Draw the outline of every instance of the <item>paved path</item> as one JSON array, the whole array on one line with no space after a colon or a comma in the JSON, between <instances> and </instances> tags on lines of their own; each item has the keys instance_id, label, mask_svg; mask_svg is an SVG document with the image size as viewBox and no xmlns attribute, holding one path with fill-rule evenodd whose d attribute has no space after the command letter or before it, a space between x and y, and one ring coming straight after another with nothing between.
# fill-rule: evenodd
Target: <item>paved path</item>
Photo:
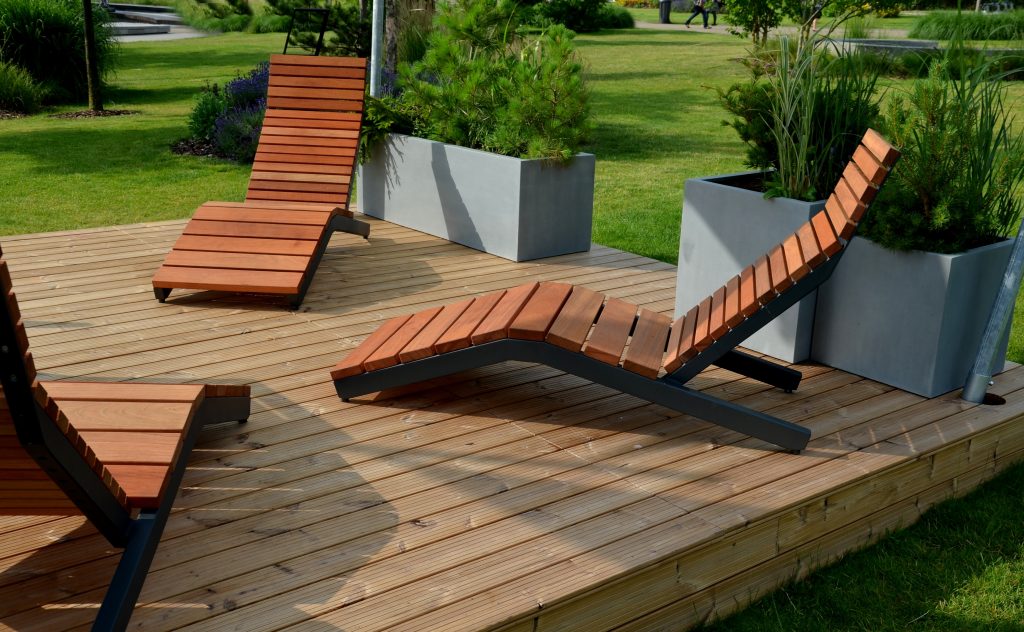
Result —
<instances>
[{"instance_id":1,"label":"paved path","mask_svg":"<svg viewBox=\"0 0 1024 632\"><path fill-rule=\"evenodd\" d=\"M187 26L171 26L169 33L155 34L131 35L125 35L115 36L114 39L119 42L156 41L174 40L203 37L210 35L210 33L197 30Z\"/></svg>"}]
</instances>

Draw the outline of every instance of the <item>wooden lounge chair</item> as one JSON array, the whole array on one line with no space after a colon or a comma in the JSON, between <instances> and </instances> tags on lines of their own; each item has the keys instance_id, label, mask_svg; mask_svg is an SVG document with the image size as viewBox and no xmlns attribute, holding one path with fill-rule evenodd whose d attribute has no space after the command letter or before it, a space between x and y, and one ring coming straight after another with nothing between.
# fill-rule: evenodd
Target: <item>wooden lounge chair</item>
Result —
<instances>
[{"instance_id":1,"label":"wooden lounge chair","mask_svg":"<svg viewBox=\"0 0 1024 632\"><path fill-rule=\"evenodd\" d=\"M38 382L8 269L0 251L0 488L0 515L84 515L113 546L125 548L92 630L123 630L127 625L166 522L199 429L206 424L247 420L250 406L249 386L187 384L183 385L122 383Z\"/></svg>"},{"instance_id":2,"label":"wooden lounge chair","mask_svg":"<svg viewBox=\"0 0 1024 632\"><path fill-rule=\"evenodd\" d=\"M789 237L674 322L667 317L583 288L560 283L533 283L386 321L331 371L338 394L346 401L352 397L507 360L539 362L798 452L805 447L811 434L808 429L687 388L684 384L712 364L790 391L796 389L802 376L799 372L735 350L738 344L816 288L830 276L869 205L899 155L881 136L869 129L825 207Z\"/></svg>"},{"instance_id":3,"label":"wooden lounge chair","mask_svg":"<svg viewBox=\"0 0 1024 632\"><path fill-rule=\"evenodd\" d=\"M333 232L342 231L369 237L369 224L355 219L348 207L351 177L357 155L362 119L366 59L354 58L272 55L267 107L245 203L209 202L200 206L152 280L155 296L163 303L174 288L284 295L294 308L300 305Z\"/></svg>"}]
</instances>

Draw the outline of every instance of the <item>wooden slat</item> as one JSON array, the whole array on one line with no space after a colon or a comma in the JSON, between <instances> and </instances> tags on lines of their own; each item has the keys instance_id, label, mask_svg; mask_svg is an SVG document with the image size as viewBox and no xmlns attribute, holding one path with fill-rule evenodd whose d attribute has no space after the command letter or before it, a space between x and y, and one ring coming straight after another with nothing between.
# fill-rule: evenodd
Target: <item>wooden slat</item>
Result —
<instances>
[{"instance_id":1,"label":"wooden slat","mask_svg":"<svg viewBox=\"0 0 1024 632\"><path fill-rule=\"evenodd\" d=\"M263 271L257 276L246 270L168 266L161 266L152 279L153 286L157 288L188 288L192 289L291 295L298 293L304 275L302 273L288 272Z\"/></svg>"},{"instance_id":2,"label":"wooden slat","mask_svg":"<svg viewBox=\"0 0 1024 632\"><path fill-rule=\"evenodd\" d=\"M810 268L814 268L822 264L827 258L818 245L811 222L809 221L799 227L796 234L803 260Z\"/></svg>"},{"instance_id":3,"label":"wooden slat","mask_svg":"<svg viewBox=\"0 0 1024 632\"><path fill-rule=\"evenodd\" d=\"M853 160L867 180L877 187L885 180L887 173L887 169L880 164L864 146L860 146L854 151Z\"/></svg>"},{"instance_id":4,"label":"wooden slat","mask_svg":"<svg viewBox=\"0 0 1024 632\"><path fill-rule=\"evenodd\" d=\"M268 97L314 98L315 99L341 99L354 101L362 99L364 92L360 89L321 88L305 87L297 87L273 85L268 85Z\"/></svg>"},{"instance_id":5,"label":"wooden slat","mask_svg":"<svg viewBox=\"0 0 1024 632\"><path fill-rule=\"evenodd\" d=\"M351 351L332 369L331 374L332 379L340 379L348 376L364 373L363 362L393 335L400 330L405 323L411 318L411 313L390 319L382 324L356 348Z\"/></svg>"},{"instance_id":6,"label":"wooden slat","mask_svg":"<svg viewBox=\"0 0 1024 632\"><path fill-rule=\"evenodd\" d=\"M107 469L115 485L122 493L123 502L129 507L135 509L154 509L159 507L165 490L170 471L168 467L162 466L131 464L108 464Z\"/></svg>"},{"instance_id":7,"label":"wooden slat","mask_svg":"<svg viewBox=\"0 0 1024 632\"><path fill-rule=\"evenodd\" d=\"M849 241L856 232L857 224L846 215L838 198L836 193L833 193L826 202L825 210L833 231L844 241Z\"/></svg>"},{"instance_id":8,"label":"wooden slat","mask_svg":"<svg viewBox=\"0 0 1024 632\"><path fill-rule=\"evenodd\" d=\"M855 199L859 201L861 207L866 206L872 202L878 189L867 180L855 163L850 162L844 170L843 174L842 181L846 183ZM859 223L860 215L853 215L852 218Z\"/></svg>"},{"instance_id":9,"label":"wooden slat","mask_svg":"<svg viewBox=\"0 0 1024 632\"><path fill-rule=\"evenodd\" d=\"M615 298L609 298L605 303L603 308L583 351L586 355L607 364L617 365L624 349L635 320L637 312L637 306Z\"/></svg>"},{"instance_id":10,"label":"wooden slat","mask_svg":"<svg viewBox=\"0 0 1024 632\"><path fill-rule=\"evenodd\" d=\"M332 110L361 111L363 107L363 102L359 101L338 99L310 99L283 97L268 97L267 104L267 108L282 108L319 110L323 109Z\"/></svg>"},{"instance_id":11,"label":"wooden slat","mask_svg":"<svg viewBox=\"0 0 1024 632\"><path fill-rule=\"evenodd\" d=\"M883 138L874 129L868 129L862 141L863 145L868 149L878 162L891 169L899 157L899 152Z\"/></svg>"},{"instance_id":12,"label":"wooden slat","mask_svg":"<svg viewBox=\"0 0 1024 632\"><path fill-rule=\"evenodd\" d=\"M738 275L727 281L726 288L724 310L723 316L725 321L725 326L730 329L735 328L744 318L741 308L740 301L740 283L741 279Z\"/></svg>"},{"instance_id":13,"label":"wooden slat","mask_svg":"<svg viewBox=\"0 0 1024 632\"><path fill-rule=\"evenodd\" d=\"M783 245L778 245L769 252L768 258L771 277L773 288L776 293L781 293L790 287L793 283L789 276L786 263L786 258L783 249Z\"/></svg>"},{"instance_id":14,"label":"wooden slat","mask_svg":"<svg viewBox=\"0 0 1024 632\"><path fill-rule=\"evenodd\" d=\"M667 316L641 308L638 313L637 321L621 367L625 369L653 379L657 377L661 368L665 350L666 340L669 334L671 321Z\"/></svg>"},{"instance_id":15,"label":"wooden slat","mask_svg":"<svg viewBox=\"0 0 1024 632\"><path fill-rule=\"evenodd\" d=\"M174 250L187 250L276 255L301 256L308 257L314 253L317 245L316 241L306 240L262 239L239 237L218 237L183 235L174 245Z\"/></svg>"},{"instance_id":16,"label":"wooden slat","mask_svg":"<svg viewBox=\"0 0 1024 632\"><path fill-rule=\"evenodd\" d=\"M252 178L249 182L249 195L258 194L262 191L268 191L272 193L282 193L287 192L321 194L340 196L347 194L349 188L347 184L333 184L300 182L271 180ZM295 238L291 235L286 235L285 238Z\"/></svg>"},{"instance_id":17,"label":"wooden slat","mask_svg":"<svg viewBox=\"0 0 1024 632\"><path fill-rule=\"evenodd\" d=\"M503 297L506 292L503 290L476 298L464 312L438 340L434 346L435 353L443 353L468 347L472 344L472 335L474 331L487 317Z\"/></svg>"},{"instance_id":18,"label":"wooden slat","mask_svg":"<svg viewBox=\"0 0 1024 632\"><path fill-rule=\"evenodd\" d=\"M755 313L760 307L757 296L755 281L755 266L751 265L742 270L740 276L740 293L739 298L740 312L743 317L749 317Z\"/></svg>"},{"instance_id":19,"label":"wooden slat","mask_svg":"<svg viewBox=\"0 0 1024 632\"><path fill-rule=\"evenodd\" d=\"M570 294L573 288L570 284L542 282L509 326L509 338L540 341L544 339Z\"/></svg>"},{"instance_id":20,"label":"wooden slat","mask_svg":"<svg viewBox=\"0 0 1024 632\"><path fill-rule=\"evenodd\" d=\"M704 350L712 344L713 339L710 333L710 326L712 302L712 297L707 297L700 303L695 321L694 334L691 345L693 346L688 349L684 348L681 353L681 357L690 357L694 354Z\"/></svg>"},{"instance_id":21,"label":"wooden slat","mask_svg":"<svg viewBox=\"0 0 1024 632\"><path fill-rule=\"evenodd\" d=\"M148 402L126 401L113 401L63 400L59 402L61 410L73 420L74 426L79 432L97 430L107 431L118 430L131 430L141 432L181 432L184 428L193 407L191 402L163 402L157 407Z\"/></svg>"},{"instance_id":22,"label":"wooden slat","mask_svg":"<svg viewBox=\"0 0 1024 632\"><path fill-rule=\"evenodd\" d=\"M296 224L318 226L324 226L330 219L330 211L305 211L299 210L284 212L274 209L223 206L216 203L208 203L199 207L193 217L194 219L223 221Z\"/></svg>"},{"instance_id":23,"label":"wooden slat","mask_svg":"<svg viewBox=\"0 0 1024 632\"><path fill-rule=\"evenodd\" d=\"M436 317L415 337L400 351L399 358L403 363L425 358L434 355L434 346L443 334L453 325L472 303L473 298L446 305Z\"/></svg>"},{"instance_id":24,"label":"wooden slat","mask_svg":"<svg viewBox=\"0 0 1024 632\"><path fill-rule=\"evenodd\" d=\"M84 401L101 401L189 403L194 402L204 391L204 385L194 384L171 384L80 382L67 381L45 381L40 383L47 395L62 405L65 400Z\"/></svg>"},{"instance_id":25,"label":"wooden slat","mask_svg":"<svg viewBox=\"0 0 1024 632\"><path fill-rule=\"evenodd\" d=\"M313 78L311 77L279 75L271 74L269 80L269 86L319 87L323 88L360 89L365 86L365 81L358 79L331 79L319 77Z\"/></svg>"},{"instance_id":26,"label":"wooden slat","mask_svg":"<svg viewBox=\"0 0 1024 632\"><path fill-rule=\"evenodd\" d=\"M270 56L270 62L273 67L303 66L327 68L339 67L365 69L367 62L366 58L354 57L322 56L313 56L274 54Z\"/></svg>"},{"instance_id":27,"label":"wooden slat","mask_svg":"<svg viewBox=\"0 0 1024 632\"><path fill-rule=\"evenodd\" d=\"M90 448L94 451L99 462L105 464L159 465L168 466L173 462L180 444L181 437L179 433L147 432L138 432L122 431L118 432L88 431L80 433Z\"/></svg>"},{"instance_id":28,"label":"wooden slat","mask_svg":"<svg viewBox=\"0 0 1024 632\"><path fill-rule=\"evenodd\" d=\"M347 195L320 193L265 190L260 190L254 189L248 191L246 197L246 201L255 200L300 201L336 202L347 198Z\"/></svg>"},{"instance_id":29,"label":"wooden slat","mask_svg":"<svg viewBox=\"0 0 1024 632\"><path fill-rule=\"evenodd\" d=\"M506 338L508 334L509 327L539 286L539 283L529 283L509 289L473 332L471 337L473 344L477 345Z\"/></svg>"},{"instance_id":30,"label":"wooden slat","mask_svg":"<svg viewBox=\"0 0 1024 632\"><path fill-rule=\"evenodd\" d=\"M251 175L252 180L274 181L282 183L292 183L297 182L331 184L348 184L350 180L349 176L335 173L317 173L316 168L306 165L288 165L289 170L275 171L261 171L254 169ZM330 165L325 168L331 169Z\"/></svg>"},{"instance_id":31,"label":"wooden slat","mask_svg":"<svg viewBox=\"0 0 1024 632\"><path fill-rule=\"evenodd\" d=\"M328 176L327 181L342 184L350 183L350 167L343 167L332 164L317 164L293 163L289 156L278 156L273 162L261 161L254 162L253 166L254 172L250 179L277 180L288 178L291 173L290 179L302 181L306 178L312 178L309 182L315 182L319 177ZM269 178L261 174L271 174Z\"/></svg>"},{"instance_id":32,"label":"wooden slat","mask_svg":"<svg viewBox=\"0 0 1024 632\"><path fill-rule=\"evenodd\" d=\"M396 365L400 362L400 353L412 340L418 336L441 311L443 307L435 307L424 310L412 315L403 325L362 362L365 371L372 371Z\"/></svg>"},{"instance_id":33,"label":"wooden slat","mask_svg":"<svg viewBox=\"0 0 1024 632\"><path fill-rule=\"evenodd\" d=\"M283 76L324 78L341 79L361 79L365 77L365 69L361 68L349 68L341 67L337 68L321 67L284 66L279 69L272 69L272 75L275 71Z\"/></svg>"},{"instance_id":34,"label":"wooden slat","mask_svg":"<svg viewBox=\"0 0 1024 632\"><path fill-rule=\"evenodd\" d=\"M191 220L185 227L184 234L199 236L214 236L243 237L264 239L317 240L323 232L323 226L306 226L283 224L274 224L247 222Z\"/></svg>"},{"instance_id":35,"label":"wooden slat","mask_svg":"<svg viewBox=\"0 0 1024 632\"><path fill-rule=\"evenodd\" d=\"M824 254L829 257L833 256L843 248L836 235L829 219L827 211L820 211L812 216L811 223L816 240Z\"/></svg>"},{"instance_id":36,"label":"wooden slat","mask_svg":"<svg viewBox=\"0 0 1024 632\"><path fill-rule=\"evenodd\" d=\"M786 267L790 278L795 282L800 280L808 274L811 269L803 259L797 235L793 234L788 237L783 241L782 246Z\"/></svg>"},{"instance_id":37,"label":"wooden slat","mask_svg":"<svg viewBox=\"0 0 1024 632\"><path fill-rule=\"evenodd\" d=\"M715 291L711 298L711 308L709 320L709 335L716 340L728 331L724 318L725 307L726 287L722 286Z\"/></svg>"},{"instance_id":38,"label":"wooden slat","mask_svg":"<svg viewBox=\"0 0 1024 632\"><path fill-rule=\"evenodd\" d=\"M546 341L557 346L576 352L580 351L601 309L605 299L604 295L581 286L574 286L570 295L555 321L551 326L546 337Z\"/></svg>"},{"instance_id":39,"label":"wooden slat","mask_svg":"<svg viewBox=\"0 0 1024 632\"><path fill-rule=\"evenodd\" d=\"M310 138L316 138L331 142L335 139L357 139L359 135L358 129L351 130L345 129L311 129L303 127L282 127L264 126L261 131L261 135L272 136L280 136Z\"/></svg>"},{"instance_id":40,"label":"wooden slat","mask_svg":"<svg viewBox=\"0 0 1024 632\"><path fill-rule=\"evenodd\" d=\"M232 269L262 271L280 271L303 272L309 267L310 257L279 255L261 255L255 254L176 250L172 250L165 259L164 265L171 266Z\"/></svg>"},{"instance_id":41,"label":"wooden slat","mask_svg":"<svg viewBox=\"0 0 1024 632\"><path fill-rule=\"evenodd\" d=\"M757 259L754 265L755 289L758 303L762 305L774 298L776 293L772 282L770 270L771 268L768 255L764 255Z\"/></svg>"},{"instance_id":42,"label":"wooden slat","mask_svg":"<svg viewBox=\"0 0 1024 632\"><path fill-rule=\"evenodd\" d=\"M668 352L666 356L665 368L668 373L674 372L697 353L694 343L694 338L699 314L700 304L692 308L682 317L678 340L674 341L670 338Z\"/></svg>"}]
</instances>

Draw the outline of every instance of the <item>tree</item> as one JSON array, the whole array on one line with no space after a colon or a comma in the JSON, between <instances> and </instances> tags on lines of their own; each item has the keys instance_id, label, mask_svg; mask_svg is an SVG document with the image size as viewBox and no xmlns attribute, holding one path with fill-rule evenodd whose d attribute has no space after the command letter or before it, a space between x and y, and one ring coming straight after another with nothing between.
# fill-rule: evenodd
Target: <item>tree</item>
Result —
<instances>
[{"instance_id":1,"label":"tree","mask_svg":"<svg viewBox=\"0 0 1024 632\"><path fill-rule=\"evenodd\" d=\"M87 69L87 79L89 108L94 111L103 111L103 106L100 82L98 56L96 45L93 14L92 0L83 0L85 43L85 58Z\"/></svg>"},{"instance_id":2,"label":"tree","mask_svg":"<svg viewBox=\"0 0 1024 632\"><path fill-rule=\"evenodd\" d=\"M728 5L729 11L726 15L728 23L737 28L729 30L738 35L751 37L755 45L764 45L767 41L769 31L779 26L783 16L782 7L778 0L731 0Z\"/></svg>"}]
</instances>

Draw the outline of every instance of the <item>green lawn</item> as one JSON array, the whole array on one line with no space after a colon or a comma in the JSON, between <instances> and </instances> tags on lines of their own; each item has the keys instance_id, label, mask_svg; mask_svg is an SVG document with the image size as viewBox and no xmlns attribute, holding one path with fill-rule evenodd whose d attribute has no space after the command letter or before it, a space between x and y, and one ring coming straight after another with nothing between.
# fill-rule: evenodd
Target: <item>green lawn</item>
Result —
<instances>
[{"instance_id":1,"label":"green lawn","mask_svg":"<svg viewBox=\"0 0 1024 632\"><path fill-rule=\"evenodd\" d=\"M207 81L223 82L280 49L282 36L233 34L201 39L124 45L118 74L108 95L108 107L139 110L130 117L60 120L42 115L0 122L0 235L185 217L208 199L242 200L249 169L214 159L175 156L167 150L170 143L187 134L186 119L195 93ZM594 231L597 242L672 262L676 260L683 181L688 177L743 170L743 145L722 122L725 117L713 91L745 76L736 59L743 55L747 43L733 36L686 31L635 31L579 36L579 47L587 62L596 132L589 150L598 155ZM1017 467L983 491L929 514L919 525L804 582L788 588L715 629L724 630L886 630L909 629L1024 630L1021 514L1024 509L1024 467ZM1010 357L1024 361L1024 308L1019 304ZM1013 86L1016 100L1024 96L1024 86ZM888 82L889 89L901 89L902 82Z\"/></svg>"}]
</instances>

